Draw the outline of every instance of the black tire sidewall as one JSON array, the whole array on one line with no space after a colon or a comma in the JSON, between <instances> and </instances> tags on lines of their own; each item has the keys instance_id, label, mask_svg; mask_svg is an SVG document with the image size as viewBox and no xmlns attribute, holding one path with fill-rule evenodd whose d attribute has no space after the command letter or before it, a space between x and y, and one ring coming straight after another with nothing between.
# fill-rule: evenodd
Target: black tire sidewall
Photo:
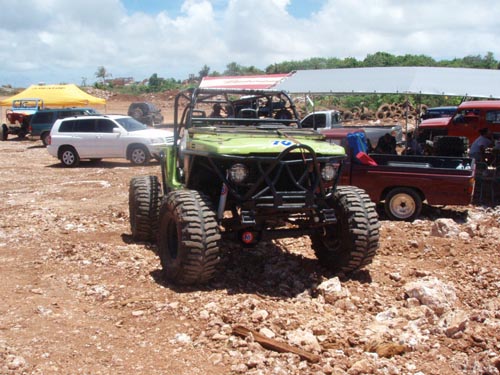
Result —
<instances>
[{"instance_id":1,"label":"black tire sidewall","mask_svg":"<svg viewBox=\"0 0 500 375\"><path fill-rule=\"evenodd\" d=\"M371 262L379 245L379 223L375 205L364 190L351 186L342 186L337 188L331 203L332 208L334 208L337 219L337 223L326 227L324 232L319 230L311 235L312 247L321 263L332 271L348 273L358 270Z\"/></svg>"},{"instance_id":2,"label":"black tire sidewall","mask_svg":"<svg viewBox=\"0 0 500 375\"><path fill-rule=\"evenodd\" d=\"M130 149L130 160L132 164L137 165L144 165L148 163L151 157L149 153L149 152L145 146L139 145L141 146L132 146ZM136 150L141 150L144 154L144 161L140 162L138 162L134 161L133 155Z\"/></svg>"},{"instance_id":3,"label":"black tire sidewall","mask_svg":"<svg viewBox=\"0 0 500 375\"><path fill-rule=\"evenodd\" d=\"M65 147L65 148L61 150L60 156L60 160L62 164L66 167L68 167L72 168L78 166L80 159L78 154L76 150L72 147ZM71 153L73 156L73 162L69 164L64 161L64 154L67 153Z\"/></svg>"},{"instance_id":4,"label":"black tire sidewall","mask_svg":"<svg viewBox=\"0 0 500 375\"><path fill-rule=\"evenodd\" d=\"M219 249L220 232L216 219L215 211L208 197L194 190L183 189L170 192L164 198L160 209L158 235L158 251L165 278L177 284L187 285L205 283L214 277L216 270L215 266L219 261Z\"/></svg>"},{"instance_id":5,"label":"black tire sidewall","mask_svg":"<svg viewBox=\"0 0 500 375\"><path fill-rule=\"evenodd\" d=\"M156 237L158 229L159 211L161 196L161 186L156 176L141 176L130 179L129 187L129 214L132 237L135 241L156 241Z\"/></svg>"}]
</instances>

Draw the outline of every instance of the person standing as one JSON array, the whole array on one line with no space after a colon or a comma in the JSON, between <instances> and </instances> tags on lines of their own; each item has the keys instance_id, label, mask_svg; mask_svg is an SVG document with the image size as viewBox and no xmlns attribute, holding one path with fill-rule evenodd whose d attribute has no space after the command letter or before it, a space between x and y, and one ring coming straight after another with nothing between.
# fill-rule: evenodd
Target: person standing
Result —
<instances>
[{"instance_id":1,"label":"person standing","mask_svg":"<svg viewBox=\"0 0 500 375\"><path fill-rule=\"evenodd\" d=\"M492 145L492 141L489 132L489 128L483 128L479 130L479 137L474 140L470 147L469 153L471 158L475 159L476 162L480 162L484 161L484 154L486 148Z\"/></svg>"}]
</instances>

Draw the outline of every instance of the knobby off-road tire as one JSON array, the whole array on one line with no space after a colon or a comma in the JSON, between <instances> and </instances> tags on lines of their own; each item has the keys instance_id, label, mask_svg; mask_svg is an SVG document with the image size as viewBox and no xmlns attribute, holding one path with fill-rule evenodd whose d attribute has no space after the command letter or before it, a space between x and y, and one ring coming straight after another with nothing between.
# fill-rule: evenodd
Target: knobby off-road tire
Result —
<instances>
[{"instance_id":1,"label":"knobby off-road tire","mask_svg":"<svg viewBox=\"0 0 500 375\"><path fill-rule=\"evenodd\" d=\"M135 241L156 241L156 236L158 231L159 215L159 210L161 199L161 188L157 176L139 176L131 179L129 186L129 213L132 236Z\"/></svg>"},{"instance_id":2,"label":"knobby off-road tire","mask_svg":"<svg viewBox=\"0 0 500 375\"><path fill-rule=\"evenodd\" d=\"M337 188L332 201L332 206L335 210L338 222L311 235L312 248L321 264L335 272L351 273L371 263L379 246L379 231L380 225L375 205L364 190L351 186L342 186Z\"/></svg>"},{"instance_id":3,"label":"knobby off-road tire","mask_svg":"<svg viewBox=\"0 0 500 375\"><path fill-rule=\"evenodd\" d=\"M163 200L160 210L160 218L158 238L158 250L165 278L177 284L189 285L206 283L213 278L216 272L216 266L220 259L220 231L216 219L215 211L208 197L203 194L193 190L171 191Z\"/></svg>"}]
</instances>

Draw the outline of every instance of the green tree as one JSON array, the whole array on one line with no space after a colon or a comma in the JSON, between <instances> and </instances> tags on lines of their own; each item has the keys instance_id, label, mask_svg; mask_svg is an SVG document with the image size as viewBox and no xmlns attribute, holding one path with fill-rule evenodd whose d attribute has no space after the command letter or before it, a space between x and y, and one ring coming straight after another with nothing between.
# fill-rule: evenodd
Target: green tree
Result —
<instances>
[{"instance_id":1,"label":"green tree","mask_svg":"<svg viewBox=\"0 0 500 375\"><path fill-rule=\"evenodd\" d=\"M372 55L367 55L365 59L363 61L363 66L368 67L376 67L393 66L397 66L396 62L397 60L395 56L385 52L378 52Z\"/></svg>"},{"instance_id":2,"label":"green tree","mask_svg":"<svg viewBox=\"0 0 500 375\"><path fill-rule=\"evenodd\" d=\"M158 77L157 73L153 73L155 74L152 74L148 81L148 84L150 91L154 92L159 91L159 90L161 87L164 80L163 79L163 78Z\"/></svg>"},{"instance_id":3,"label":"green tree","mask_svg":"<svg viewBox=\"0 0 500 375\"><path fill-rule=\"evenodd\" d=\"M103 84L105 83L106 79L107 78L111 76L112 76L106 69L104 66L99 66L95 74L96 78L101 79Z\"/></svg>"},{"instance_id":4,"label":"green tree","mask_svg":"<svg viewBox=\"0 0 500 375\"><path fill-rule=\"evenodd\" d=\"M242 73L242 69L241 65L240 65L235 62L232 62L228 64L227 63L226 70L224 71L224 75L232 76L243 75Z\"/></svg>"},{"instance_id":5,"label":"green tree","mask_svg":"<svg viewBox=\"0 0 500 375\"><path fill-rule=\"evenodd\" d=\"M199 78L200 80L204 77L208 76L210 72L210 67L209 67L205 64L199 72Z\"/></svg>"}]
</instances>

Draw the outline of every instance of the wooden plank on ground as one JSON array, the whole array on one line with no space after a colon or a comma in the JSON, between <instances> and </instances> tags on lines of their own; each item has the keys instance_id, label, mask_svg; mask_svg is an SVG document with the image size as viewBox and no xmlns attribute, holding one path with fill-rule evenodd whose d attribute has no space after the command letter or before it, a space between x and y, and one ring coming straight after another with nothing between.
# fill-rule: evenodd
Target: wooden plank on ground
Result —
<instances>
[{"instance_id":1,"label":"wooden plank on ground","mask_svg":"<svg viewBox=\"0 0 500 375\"><path fill-rule=\"evenodd\" d=\"M299 355L303 359L313 363L317 363L320 359L319 355L314 354L306 351L302 349L286 344L267 337L254 330L249 329L240 325L238 325L233 327L233 334L243 337L253 336L254 340L267 349L273 350L281 353L286 352L293 353Z\"/></svg>"}]
</instances>

